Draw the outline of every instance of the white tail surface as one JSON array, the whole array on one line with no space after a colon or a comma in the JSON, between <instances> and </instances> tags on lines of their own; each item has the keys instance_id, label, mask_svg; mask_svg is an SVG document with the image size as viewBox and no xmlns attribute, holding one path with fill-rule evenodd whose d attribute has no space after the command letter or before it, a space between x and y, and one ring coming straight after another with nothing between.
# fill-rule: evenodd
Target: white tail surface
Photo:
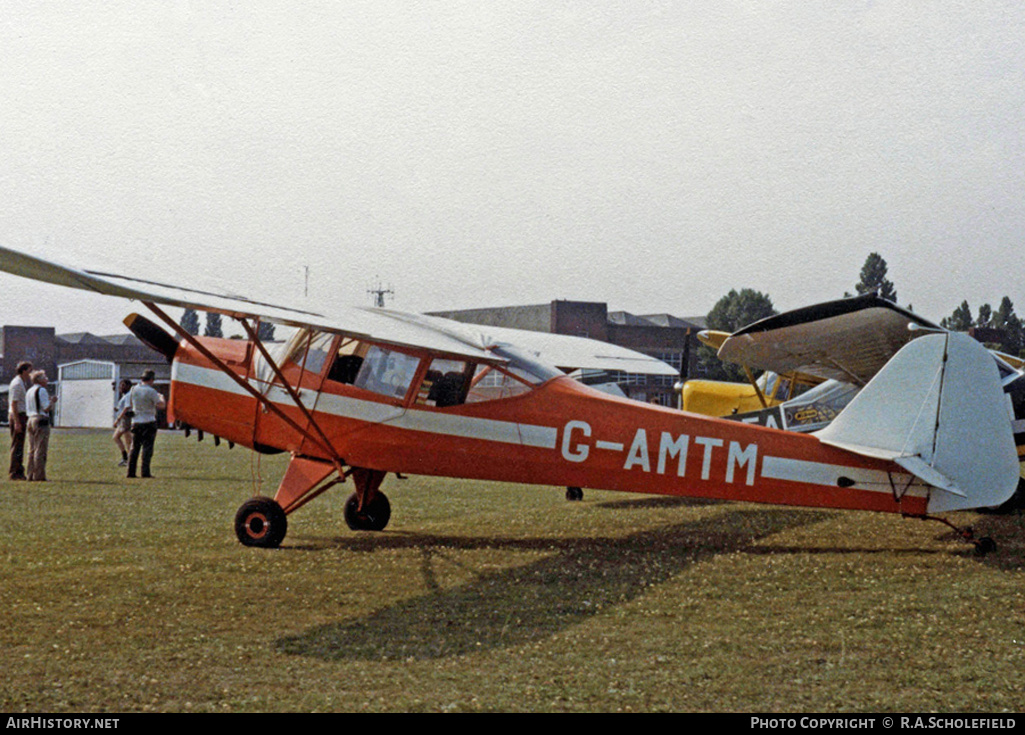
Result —
<instances>
[{"instance_id":1,"label":"white tail surface","mask_svg":"<svg viewBox=\"0 0 1025 735\"><path fill-rule=\"evenodd\" d=\"M963 334L947 333L922 336L902 348L829 426L815 434L824 443L868 456L892 460L940 492L931 493L928 508L929 513L1000 505L1012 495L1019 480L1019 463L1006 399L993 356L975 340Z\"/></svg>"}]
</instances>

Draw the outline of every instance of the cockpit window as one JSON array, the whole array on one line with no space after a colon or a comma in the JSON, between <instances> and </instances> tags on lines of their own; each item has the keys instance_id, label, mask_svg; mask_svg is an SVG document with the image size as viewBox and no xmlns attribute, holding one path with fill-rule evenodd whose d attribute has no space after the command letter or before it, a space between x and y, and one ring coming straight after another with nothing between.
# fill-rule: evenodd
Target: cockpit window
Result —
<instances>
[{"instance_id":1,"label":"cockpit window","mask_svg":"<svg viewBox=\"0 0 1025 735\"><path fill-rule=\"evenodd\" d=\"M357 378L368 348L366 344L353 338L343 338L339 345L335 359L330 368L327 376L327 380L345 384L353 384Z\"/></svg>"},{"instance_id":2,"label":"cockpit window","mask_svg":"<svg viewBox=\"0 0 1025 735\"><path fill-rule=\"evenodd\" d=\"M297 379L298 371L308 374L320 375L329 356L334 335L330 333L316 332L306 329L296 330L285 342L267 345L271 358L291 380ZM277 380L273 369L261 353L257 353L254 362L254 374L257 379L269 385Z\"/></svg>"},{"instance_id":3,"label":"cockpit window","mask_svg":"<svg viewBox=\"0 0 1025 735\"><path fill-rule=\"evenodd\" d=\"M490 348L493 353L509 361L503 366L479 365L466 398L468 404L513 397L527 392L550 379L564 375L561 371L543 363L519 349L506 344Z\"/></svg>"},{"instance_id":4,"label":"cockpit window","mask_svg":"<svg viewBox=\"0 0 1025 735\"><path fill-rule=\"evenodd\" d=\"M498 368L488 365L480 365L472 382L472 386L466 398L466 403L477 403L508 398L523 394L532 390L532 385L514 377Z\"/></svg>"},{"instance_id":5,"label":"cockpit window","mask_svg":"<svg viewBox=\"0 0 1025 735\"><path fill-rule=\"evenodd\" d=\"M415 375L419 362L418 357L375 345L368 349L353 383L355 387L393 398L400 399L405 396Z\"/></svg>"},{"instance_id":6,"label":"cockpit window","mask_svg":"<svg viewBox=\"0 0 1025 735\"><path fill-rule=\"evenodd\" d=\"M466 361L437 358L431 362L417 395L417 403L442 408L465 403L474 366Z\"/></svg>"},{"instance_id":7,"label":"cockpit window","mask_svg":"<svg viewBox=\"0 0 1025 735\"><path fill-rule=\"evenodd\" d=\"M305 357L301 352L295 356L295 362L301 365L306 372L319 375L323 369L330 354L330 349L335 335L328 333L316 333L309 342L309 346L305 351ZM301 347L306 347L304 342Z\"/></svg>"}]
</instances>

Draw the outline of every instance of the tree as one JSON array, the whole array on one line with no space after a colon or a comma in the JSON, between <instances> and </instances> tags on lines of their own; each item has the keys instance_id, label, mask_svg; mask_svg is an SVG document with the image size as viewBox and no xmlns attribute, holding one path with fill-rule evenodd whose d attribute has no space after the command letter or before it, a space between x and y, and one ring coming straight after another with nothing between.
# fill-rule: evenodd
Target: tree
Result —
<instances>
[{"instance_id":1,"label":"tree","mask_svg":"<svg viewBox=\"0 0 1025 735\"><path fill-rule=\"evenodd\" d=\"M855 288L858 295L875 292L881 297L893 303L897 303L897 294L893 283L887 279L887 263L878 253L872 252L867 258L860 272L860 279Z\"/></svg>"},{"instance_id":2,"label":"tree","mask_svg":"<svg viewBox=\"0 0 1025 735\"><path fill-rule=\"evenodd\" d=\"M188 334L194 335L198 335L200 330L200 325L198 316L195 310L190 308L186 308L181 318L180 325Z\"/></svg>"},{"instance_id":3,"label":"tree","mask_svg":"<svg viewBox=\"0 0 1025 735\"><path fill-rule=\"evenodd\" d=\"M991 320L991 326L1004 332L1004 339L1001 347L1007 353L1020 356L1025 346L1025 323L1015 314L1013 302L1006 295L1001 301Z\"/></svg>"},{"instance_id":4,"label":"tree","mask_svg":"<svg viewBox=\"0 0 1025 735\"><path fill-rule=\"evenodd\" d=\"M988 330L995 330L1000 334L999 341L987 342L989 346L1011 355L1025 356L1025 323L1015 314L1013 303L1006 295L995 312L988 303L980 307L978 317L973 319L971 310L967 301L963 301L954 311L951 316L941 320L940 326L951 331L966 332L973 327L987 330L986 339L992 338Z\"/></svg>"},{"instance_id":5,"label":"tree","mask_svg":"<svg viewBox=\"0 0 1025 735\"><path fill-rule=\"evenodd\" d=\"M986 328L992 326L992 307L988 304L983 304L979 309L979 315L975 322L976 327Z\"/></svg>"},{"instance_id":6,"label":"tree","mask_svg":"<svg viewBox=\"0 0 1025 735\"><path fill-rule=\"evenodd\" d=\"M758 320L777 314L769 296L751 289L743 289L740 291L732 290L718 301L707 315L707 324L709 329L731 333ZM699 350L699 360L704 369L705 376L710 379L736 381L747 380L744 371L738 366L721 362L711 348L702 346Z\"/></svg>"},{"instance_id":7,"label":"tree","mask_svg":"<svg viewBox=\"0 0 1025 735\"><path fill-rule=\"evenodd\" d=\"M952 331L965 332L974 325L974 321L971 310L967 301L963 301L960 306L956 308L950 317L942 319L939 326Z\"/></svg>"},{"instance_id":8,"label":"tree","mask_svg":"<svg viewBox=\"0 0 1025 735\"><path fill-rule=\"evenodd\" d=\"M257 335L260 340L264 342L273 341L274 339L274 324L269 322L264 322L260 321L257 331Z\"/></svg>"},{"instance_id":9,"label":"tree","mask_svg":"<svg viewBox=\"0 0 1025 735\"><path fill-rule=\"evenodd\" d=\"M206 323L204 335L208 337L222 338L223 336L221 315L213 312L207 312L206 317Z\"/></svg>"}]
</instances>

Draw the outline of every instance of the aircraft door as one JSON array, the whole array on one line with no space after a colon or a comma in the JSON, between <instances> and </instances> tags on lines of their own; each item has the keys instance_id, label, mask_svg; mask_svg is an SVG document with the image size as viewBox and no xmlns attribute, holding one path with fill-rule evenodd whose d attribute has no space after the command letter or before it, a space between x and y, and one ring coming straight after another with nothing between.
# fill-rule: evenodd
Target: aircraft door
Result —
<instances>
[{"instance_id":1,"label":"aircraft door","mask_svg":"<svg viewBox=\"0 0 1025 735\"><path fill-rule=\"evenodd\" d=\"M331 435L344 448L348 439L374 440L364 432L381 425L396 422L405 414L410 391L420 368L421 356L383 345L379 345L343 338L336 345L332 362L326 373L317 405L318 410L333 426Z\"/></svg>"},{"instance_id":2,"label":"aircraft door","mask_svg":"<svg viewBox=\"0 0 1025 735\"><path fill-rule=\"evenodd\" d=\"M316 410L325 377L324 373L336 341L335 335L301 330L279 348L280 373L300 398L304 407L312 413ZM305 453L309 447L308 434L317 435L305 413L296 407L294 400L279 378L262 359L257 364L253 376L267 398L285 411L303 430L301 434L275 413L262 406L258 406L254 424L257 444L274 447L283 447L290 451Z\"/></svg>"}]
</instances>

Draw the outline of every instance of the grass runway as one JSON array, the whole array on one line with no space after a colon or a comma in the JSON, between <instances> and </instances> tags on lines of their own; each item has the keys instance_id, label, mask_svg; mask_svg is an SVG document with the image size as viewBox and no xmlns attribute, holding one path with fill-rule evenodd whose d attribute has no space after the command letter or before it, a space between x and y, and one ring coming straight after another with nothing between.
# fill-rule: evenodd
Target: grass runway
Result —
<instances>
[{"instance_id":1,"label":"grass runway","mask_svg":"<svg viewBox=\"0 0 1025 735\"><path fill-rule=\"evenodd\" d=\"M0 712L491 711L1016 712L1025 708L1025 520L1019 515L954 514L951 518L997 540L998 552L981 558L941 525L887 515L692 501L586 490L583 503L566 503L562 489L417 477L384 482L394 512L384 533L351 533L341 518L348 487L335 488L291 516L283 548L271 551L241 547L232 529L235 509L255 491L272 496L287 461L163 431L158 438L152 480L125 480L108 432L56 430L52 438L48 484L0 482L0 601Z\"/></svg>"}]
</instances>

